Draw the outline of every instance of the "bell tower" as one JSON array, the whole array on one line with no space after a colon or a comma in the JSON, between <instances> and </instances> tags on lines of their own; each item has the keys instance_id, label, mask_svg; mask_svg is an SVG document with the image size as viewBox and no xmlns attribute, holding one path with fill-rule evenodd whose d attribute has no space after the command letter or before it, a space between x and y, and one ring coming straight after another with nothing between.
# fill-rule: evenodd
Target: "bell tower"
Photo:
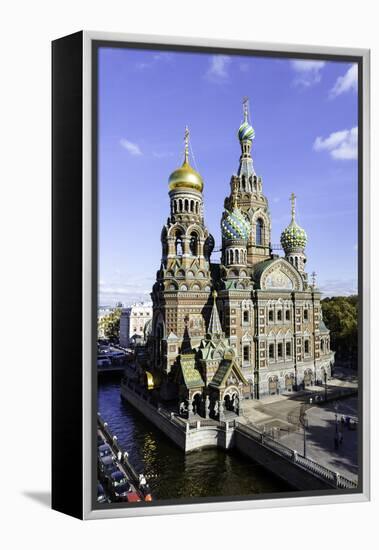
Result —
<instances>
[{"instance_id":1,"label":"bell tower","mask_svg":"<svg viewBox=\"0 0 379 550\"><path fill-rule=\"evenodd\" d=\"M262 189L263 185L262 178L256 175L253 163L252 154L252 147L255 136L255 131L250 122L249 107L248 97L243 99L243 121L240 126L238 132L238 137L241 149L241 154L237 174L233 175L230 182L231 192L229 196L225 200L225 209L230 210L232 205L236 204L239 209L245 214L250 224L251 228L247 244L247 263L251 265L270 258L271 254L270 243L271 245L271 221L267 199L263 193Z\"/></svg>"},{"instance_id":2,"label":"bell tower","mask_svg":"<svg viewBox=\"0 0 379 550\"><path fill-rule=\"evenodd\" d=\"M170 214L161 232L162 255L161 264L152 292L153 310L152 341L155 339L154 364L164 375L168 375L182 353L187 353L198 345L206 332L206 319L210 313L210 299L212 287L210 263L210 258L214 245L214 241L204 223L203 182L201 175L191 166L189 158L190 142L190 132L186 126L184 137L184 163L169 176Z\"/></svg>"}]
</instances>

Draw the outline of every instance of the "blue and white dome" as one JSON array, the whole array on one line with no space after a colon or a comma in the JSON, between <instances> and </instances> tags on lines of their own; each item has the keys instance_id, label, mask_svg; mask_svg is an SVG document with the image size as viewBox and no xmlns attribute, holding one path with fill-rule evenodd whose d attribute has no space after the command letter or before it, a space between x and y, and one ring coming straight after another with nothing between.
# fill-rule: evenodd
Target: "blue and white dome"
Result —
<instances>
[{"instance_id":1,"label":"blue and white dome","mask_svg":"<svg viewBox=\"0 0 379 550\"><path fill-rule=\"evenodd\" d=\"M249 236L251 230L251 226L249 222L239 208L234 207L232 211L226 210L227 215L223 219L221 223L221 227L223 239L228 240L247 240Z\"/></svg>"}]
</instances>

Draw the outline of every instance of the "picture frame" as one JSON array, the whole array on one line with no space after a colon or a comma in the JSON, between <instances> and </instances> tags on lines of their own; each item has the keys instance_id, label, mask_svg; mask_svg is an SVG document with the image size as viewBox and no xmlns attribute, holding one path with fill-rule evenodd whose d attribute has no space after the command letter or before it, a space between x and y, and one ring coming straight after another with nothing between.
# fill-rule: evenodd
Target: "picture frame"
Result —
<instances>
[{"instance_id":1,"label":"picture frame","mask_svg":"<svg viewBox=\"0 0 379 550\"><path fill-rule=\"evenodd\" d=\"M136 35L88 31L83 31L54 41L52 47L52 153L53 163L52 178L53 244L52 257L53 303L52 322L52 508L81 519L93 519L165 514L246 509L281 506L365 501L370 498L369 432L370 360L369 351L370 315L369 194L370 124L370 61L369 50L190 38ZM271 456L277 470L283 476L301 476L304 488L295 494L284 490L250 495L169 498L135 502L111 502L106 505L98 505L96 494L98 463L96 439L100 424L105 443L111 446L113 455L117 455L118 446L105 419L98 420L97 393L97 358L99 257L98 251L99 193L99 52L103 47L122 51L193 52L211 55L256 57L261 59L310 60L352 63L357 64L357 119L357 216L358 304L357 411L358 482L353 486L327 485L325 480L331 470L324 474L314 472L319 466L310 467L311 462L296 463L296 453L288 457L280 456L278 441L275 449L268 450L269 443L260 446L256 435L254 454L265 447L261 462ZM217 422L218 437L233 436L237 425L222 420L220 410ZM204 420L191 420L197 424L194 429L206 427ZM185 360L192 361L189 353L182 353L183 373ZM246 437L253 438L253 427L246 426ZM236 367L233 376L243 376L244 371ZM161 212L162 224L167 213ZM233 203L227 206L233 214Z\"/></svg>"}]
</instances>

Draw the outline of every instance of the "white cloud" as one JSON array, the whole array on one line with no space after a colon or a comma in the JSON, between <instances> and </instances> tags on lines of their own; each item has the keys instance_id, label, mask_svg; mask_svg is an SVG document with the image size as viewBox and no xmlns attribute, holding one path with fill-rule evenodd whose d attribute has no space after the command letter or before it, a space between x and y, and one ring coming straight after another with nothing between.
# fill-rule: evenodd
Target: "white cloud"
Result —
<instances>
[{"instance_id":1,"label":"white cloud","mask_svg":"<svg viewBox=\"0 0 379 550\"><path fill-rule=\"evenodd\" d=\"M138 144L132 142L124 138L120 140L120 145L125 149L133 156L141 156L142 152Z\"/></svg>"},{"instance_id":2,"label":"white cloud","mask_svg":"<svg viewBox=\"0 0 379 550\"><path fill-rule=\"evenodd\" d=\"M249 71L249 63L247 62L241 62L239 65L240 71L245 73Z\"/></svg>"},{"instance_id":3,"label":"white cloud","mask_svg":"<svg viewBox=\"0 0 379 550\"><path fill-rule=\"evenodd\" d=\"M327 138L317 137L313 145L314 151L328 151L332 158L339 160L346 160L357 159L357 151L358 131L358 127L354 127L349 130L343 130L331 133Z\"/></svg>"},{"instance_id":4,"label":"white cloud","mask_svg":"<svg viewBox=\"0 0 379 550\"><path fill-rule=\"evenodd\" d=\"M206 74L206 77L210 80L214 82L222 83L227 81L229 77L228 67L231 62L230 56L220 55L211 56L210 65Z\"/></svg>"},{"instance_id":5,"label":"white cloud","mask_svg":"<svg viewBox=\"0 0 379 550\"><path fill-rule=\"evenodd\" d=\"M322 70L325 65L325 61L309 60L296 59L291 61L291 65L296 74L294 81L295 84L306 88L316 84L321 81L321 76Z\"/></svg>"},{"instance_id":6,"label":"white cloud","mask_svg":"<svg viewBox=\"0 0 379 550\"><path fill-rule=\"evenodd\" d=\"M334 85L329 94L330 98L334 98L339 95L346 92L351 91L349 90L355 91L357 90L358 80L358 68L357 64L353 64L347 71L343 76L338 77Z\"/></svg>"},{"instance_id":7,"label":"white cloud","mask_svg":"<svg viewBox=\"0 0 379 550\"><path fill-rule=\"evenodd\" d=\"M106 305L113 305L119 301L123 303L123 305L129 305L135 302L148 300L153 284L153 276L151 279L143 276L138 277L136 276L129 279L132 282L126 283L117 282L113 283L106 283L102 280L100 280L98 290L99 304Z\"/></svg>"},{"instance_id":8,"label":"white cloud","mask_svg":"<svg viewBox=\"0 0 379 550\"><path fill-rule=\"evenodd\" d=\"M168 52L159 52L161 53L154 54L150 61L148 62L140 62L136 63L136 68L139 70L143 70L153 68L156 63L161 61L166 62L171 62L173 59L173 54L172 54Z\"/></svg>"},{"instance_id":9,"label":"white cloud","mask_svg":"<svg viewBox=\"0 0 379 550\"><path fill-rule=\"evenodd\" d=\"M344 296L348 296L353 295L358 293L357 284L357 279L353 278L348 280L339 280L331 279L323 281L318 286L317 282L316 285L322 293L322 297Z\"/></svg>"}]
</instances>

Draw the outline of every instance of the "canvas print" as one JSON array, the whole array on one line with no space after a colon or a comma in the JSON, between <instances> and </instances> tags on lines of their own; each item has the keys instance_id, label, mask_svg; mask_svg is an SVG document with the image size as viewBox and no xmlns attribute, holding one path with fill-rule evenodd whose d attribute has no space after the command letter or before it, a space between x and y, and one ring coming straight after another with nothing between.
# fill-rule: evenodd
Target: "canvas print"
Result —
<instances>
[{"instance_id":1,"label":"canvas print","mask_svg":"<svg viewBox=\"0 0 379 550\"><path fill-rule=\"evenodd\" d=\"M95 51L96 162L98 283L95 425L94 454L96 458L94 489L96 507L131 506L325 494L359 491L361 444L358 329L359 293L359 93L358 64L342 58L289 57L285 55L222 53L186 49L100 44Z\"/></svg>"}]
</instances>

